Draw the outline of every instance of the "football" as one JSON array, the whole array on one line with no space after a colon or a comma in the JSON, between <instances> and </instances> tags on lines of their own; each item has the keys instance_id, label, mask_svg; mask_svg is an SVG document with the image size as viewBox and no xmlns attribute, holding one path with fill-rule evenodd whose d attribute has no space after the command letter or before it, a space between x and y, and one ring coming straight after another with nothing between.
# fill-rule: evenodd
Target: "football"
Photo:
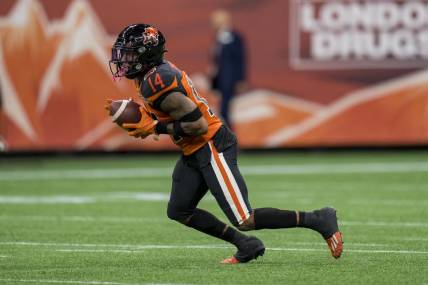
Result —
<instances>
[{"instance_id":1,"label":"football","mask_svg":"<svg viewBox=\"0 0 428 285\"><path fill-rule=\"evenodd\" d=\"M111 102L109 106L109 112L113 122L117 124L121 127L123 123L138 123L140 120L142 115L140 111L140 104L136 103L131 99L126 100L116 100Z\"/></svg>"}]
</instances>

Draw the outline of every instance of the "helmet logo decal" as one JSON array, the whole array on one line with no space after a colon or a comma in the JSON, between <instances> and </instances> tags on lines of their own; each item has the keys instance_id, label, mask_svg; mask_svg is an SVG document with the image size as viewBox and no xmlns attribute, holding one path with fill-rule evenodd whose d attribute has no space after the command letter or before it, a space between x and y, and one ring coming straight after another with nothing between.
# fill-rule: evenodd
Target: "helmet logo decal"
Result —
<instances>
[{"instance_id":1,"label":"helmet logo decal","mask_svg":"<svg viewBox=\"0 0 428 285\"><path fill-rule=\"evenodd\" d=\"M143 43L144 45L149 44L155 46L157 46L159 42L159 38L158 40L159 35L157 29L153 27L146 27L143 33Z\"/></svg>"}]
</instances>

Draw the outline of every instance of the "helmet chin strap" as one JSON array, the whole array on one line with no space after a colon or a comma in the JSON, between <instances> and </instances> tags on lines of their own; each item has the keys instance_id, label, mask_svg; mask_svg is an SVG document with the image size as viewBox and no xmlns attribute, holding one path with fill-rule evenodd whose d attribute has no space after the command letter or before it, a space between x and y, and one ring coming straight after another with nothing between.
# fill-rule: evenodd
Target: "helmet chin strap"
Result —
<instances>
[{"instance_id":1,"label":"helmet chin strap","mask_svg":"<svg viewBox=\"0 0 428 285\"><path fill-rule=\"evenodd\" d=\"M141 63L136 63L132 68L132 72L130 73L125 73L125 77L129 79L134 79L142 72L143 66Z\"/></svg>"},{"instance_id":2,"label":"helmet chin strap","mask_svg":"<svg viewBox=\"0 0 428 285\"><path fill-rule=\"evenodd\" d=\"M128 79L135 79L139 74L139 72L135 72L131 74L127 74L124 76Z\"/></svg>"},{"instance_id":3,"label":"helmet chin strap","mask_svg":"<svg viewBox=\"0 0 428 285\"><path fill-rule=\"evenodd\" d=\"M127 74L126 73L124 74L126 78L131 79L135 79L140 73L144 74L154 66L156 65L154 62L144 65L140 62L139 62L132 66L132 72Z\"/></svg>"}]
</instances>

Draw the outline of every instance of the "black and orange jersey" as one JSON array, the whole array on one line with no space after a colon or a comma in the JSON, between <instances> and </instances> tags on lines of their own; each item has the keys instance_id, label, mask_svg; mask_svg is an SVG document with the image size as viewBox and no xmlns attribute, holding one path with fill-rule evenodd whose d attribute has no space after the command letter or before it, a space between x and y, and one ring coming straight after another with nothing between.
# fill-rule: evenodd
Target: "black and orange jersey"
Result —
<instances>
[{"instance_id":1,"label":"black and orange jersey","mask_svg":"<svg viewBox=\"0 0 428 285\"><path fill-rule=\"evenodd\" d=\"M215 116L209 107L206 100L199 96L190 79L185 72L180 70L175 65L165 60L163 63L153 68L145 74L144 78L140 86L140 94L148 111L154 114L158 120L167 123L174 121L174 119L170 117L168 113L162 111L160 105L164 98L172 92L179 92L183 94L193 101L202 113L208 124L208 130L206 134L199 136L178 137L170 136L174 143L180 147L185 155L190 155L203 146L210 140L222 125L221 120Z\"/></svg>"}]
</instances>

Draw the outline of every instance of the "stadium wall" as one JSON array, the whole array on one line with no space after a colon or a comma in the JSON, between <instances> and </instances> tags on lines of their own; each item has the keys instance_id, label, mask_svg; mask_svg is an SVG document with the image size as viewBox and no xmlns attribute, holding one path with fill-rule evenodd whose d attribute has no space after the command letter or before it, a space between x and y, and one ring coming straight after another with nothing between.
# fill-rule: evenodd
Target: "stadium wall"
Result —
<instances>
[{"instance_id":1,"label":"stadium wall","mask_svg":"<svg viewBox=\"0 0 428 285\"><path fill-rule=\"evenodd\" d=\"M163 1L111 0L1 0L0 5L0 148L11 152L28 151L118 151L135 150L158 151L176 149L166 136L157 141L149 139L142 141L131 138L110 121L103 108L105 99L133 98L139 100L134 86L125 80L113 82L108 64L113 36L130 23L145 22L157 25L167 37L168 59L189 73L200 93L217 109L218 99L208 87L206 71L209 62L210 46L213 36L209 24L210 13L217 8L225 8L231 11L237 28L244 34L248 48L250 90L236 97L232 107L232 119L241 147L249 149L390 146L428 146L428 72L425 68L428 62L428 0L403 1L331 1L295 0L249 1L233 0L215 1L167 0Z\"/></svg>"}]
</instances>

